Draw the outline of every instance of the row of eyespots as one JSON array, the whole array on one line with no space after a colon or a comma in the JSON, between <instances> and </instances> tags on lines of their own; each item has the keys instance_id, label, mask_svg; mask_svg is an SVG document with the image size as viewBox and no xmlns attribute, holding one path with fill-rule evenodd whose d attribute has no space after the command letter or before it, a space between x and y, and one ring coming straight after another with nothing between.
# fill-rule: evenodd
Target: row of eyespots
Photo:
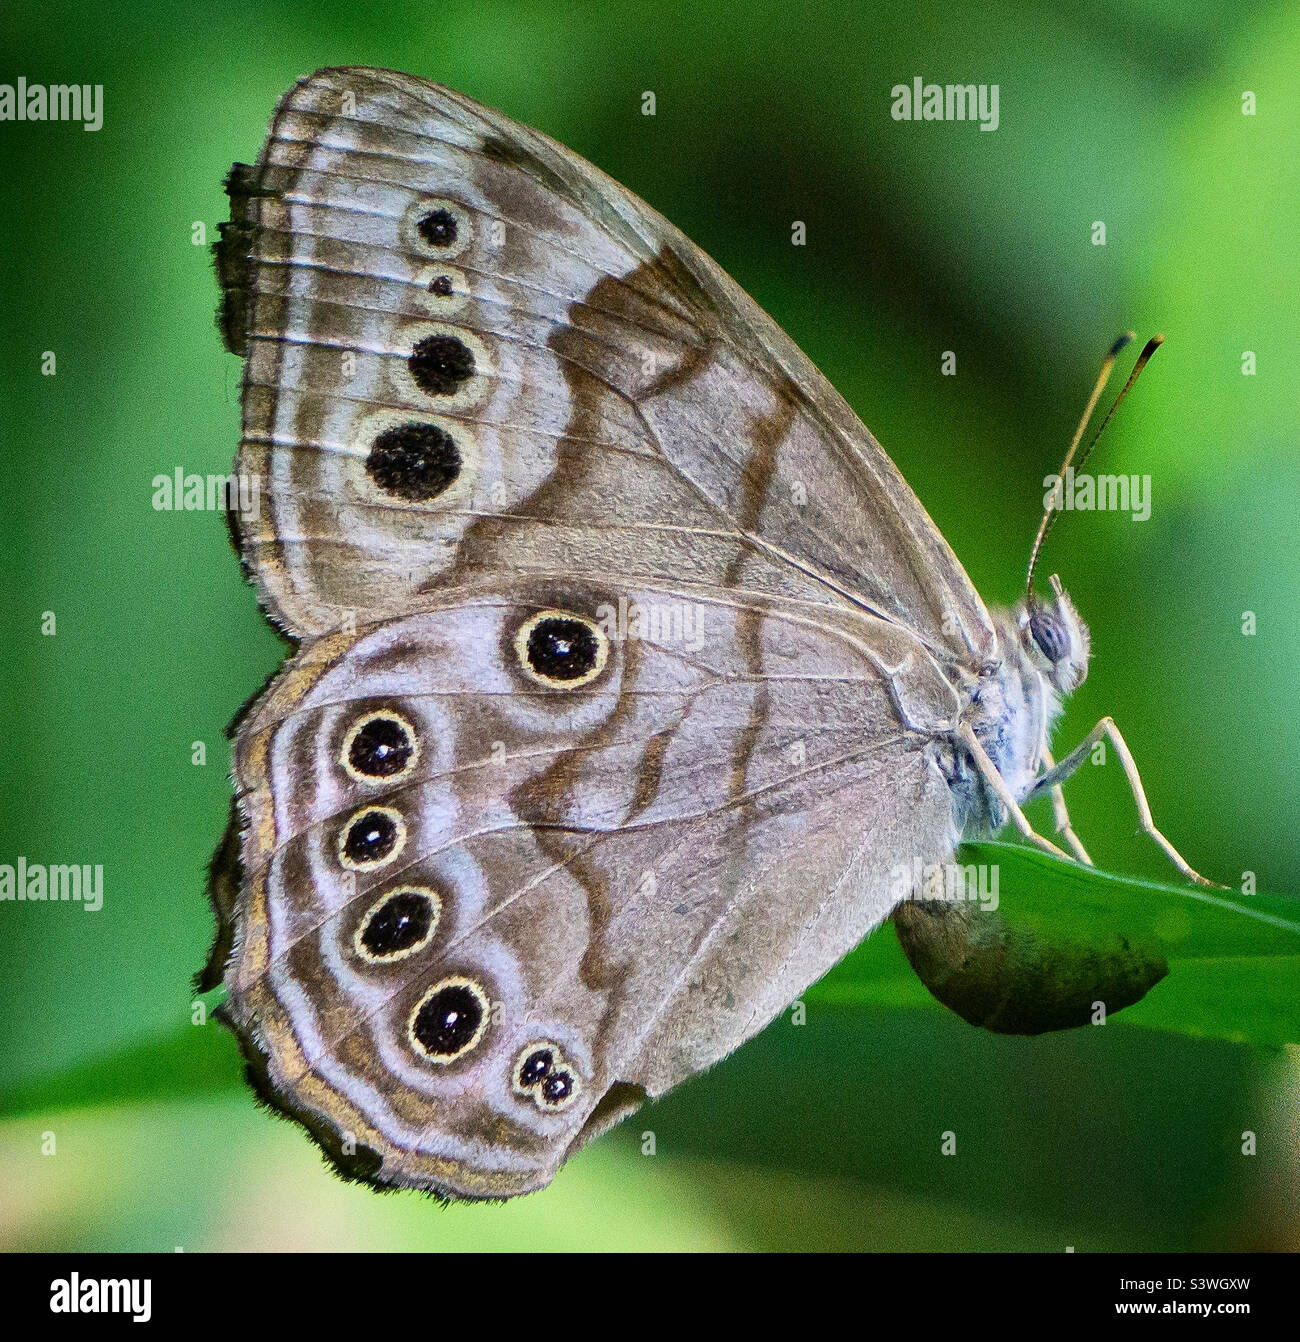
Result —
<instances>
[{"instance_id":1,"label":"row of eyespots","mask_svg":"<svg viewBox=\"0 0 1300 1342\"><path fill-rule=\"evenodd\" d=\"M530 616L517 627L512 644L520 668L530 680L552 689L579 689L597 679L607 663L610 646L608 636L596 623L579 614L550 609ZM409 777L420 760L420 742L411 721L392 709L380 709L363 714L350 725L343 739L339 760L346 775L358 782L391 784Z\"/></svg>"},{"instance_id":2,"label":"row of eyespots","mask_svg":"<svg viewBox=\"0 0 1300 1342\"><path fill-rule=\"evenodd\" d=\"M444 1066L475 1050L486 1032L490 1014L487 995L476 981L459 975L445 978L424 994L411 1013L407 1025L408 1038L416 1052L429 1061ZM436 892L427 887L407 885L386 892L364 915L353 938L357 954L370 964L391 964L405 959L428 946L436 934L441 917L442 901Z\"/></svg>"},{"instance_id":3,"label":"row of eyespots","mask_svg":"<svg viewBox=\"0 0 1300 1342\"><path fill-rule=\"evenodd\" d=\"M523 669L539 682L563 688L586 683L600 673L608 654L608 639L596 624L580 616L559 611L544 611L521 624L514 641ZM408 1019L407 1033L413 1048L427 1060L443 1066L475 1050L487 1031L490 1013L487 995L478 983L461 975L441 980L421 998ZM391 964L410 957L431 944L441 919L442 901L437 892L427 886L403 885L382 894L363 916L352 939L358 957L372 964ZM388 708L364 713L349 726L340 749L340 764L356 780L389 783L409 775L419 760L419 738L407 718ZM341 865L352 870L375 870L394 860L403 850L408 832L403 816L391 806L366 805L354 812L339 835L338 852ZM562 1110L575 1099L581 1084L557 1045L548 1042L527 1048L517 1061L511 1080L515 1090L544 1109Z\"/></svg>"},{"instance_id":4,"label":"row of eyespots","mask_svg":"<svg viewBox=\"0 0 1300 1342\"><path fill-rule=\"evenodd\" d=\"M477 981L458 975L445 978L424 994L408 1018L408 1037L416 1053L439 1066L454 1062L474 1050L486 1034L490 1013L487 995ZM398 963L428 946L435 936L441 919L442 901L437 892L426 886L404 885L385 892L362 917L354 936L354 946L361 959L373 965ZM557 1043L545 1041L527 1047L518 1058L511 1076L513 1090L545 1110L562 1110L574 1101L582 1086Z\"/></svg>"},{"instance_id":5,"label":"row of eyespots","mask_svg":"<svg viewBox=\"0 0 1300 1342\"><path fill-rule=\"evenodd\" d=\"M461 975L444 979L423 995L408 1018L407 1033L413 1048L428 1061L445 1066L477 1048L486 1031L490 1014L487 996L479 984ZM403 885L383 893L362 917L352 940L358 957L371 964L391 964L412 956L432 943L441 919L442 901L437 892L427 886ZM339 758L346 773L360 781L391 782L410 774L419 758L419 740L409 720L389 709L364 714L352 724L345 735ZM375 870L394 860L404 848L407 832L403 816L392 807L368 805L353 813L339 836L338 851L341 865L352 870Z\"/></svg>"},{"instance_id":6,"label":"row of eyespots","mask_svg":"<svg viewBox=\"0 0 1300 1342\"><path fill-rule=\"evenodd\" d=\"M486 1031L490 1013L487 996L479 984L461 975L445 978L424 994L409 1016L407 1030L412 1047L427 1060L444 1066L468 1054L480 1043ZM362 918L353 940L360 958L372 964L388 964L404 960L430 944L438 928L442 908L439 894L425 886L401 886L382 895Z\"/></svg>"},{"instance_id":7,"label":"row of eyespots","mask_svg":"<svg viewBox=\"0 0 1300 1342\"><path fill-rule=\"evenodd\" d=\"M341 767L353 780L370 783L394 783L410 775L419 761L420 747L416 730L404 716L388 708L361 714L346 731L339 755ZM399 811L389 806L367 805L354 812L338 836L338 855L342 866L355 871L375 870L394 860L401 852L406 840L406 823Z\"/></svg>"},{"instance_id":8,"label":"row of eyespots","mask_svg":"<svg viewBox=\"0 0 1300 1342\"><path fill-rule=\"evenodd\" d=\"M407 1033L414 1050L428 1061L441 1065L452 1063L473 1051L484 1038L491 1015L487 995L476 981L460 975L446 977L422 996L408 1018ZM391 964L405 959L428 946L436 934L441 916L442 900L429 886L404 885L384 893L364 915L353 938L357 954L370 964ZM542 1110L562 1110L574 1101L582 1086L557 1043L546 1041L527 1047L518 1058L511 1076L514 1092L533 1101Z\"/></svg>"},{"instance_id":9,"label":"row of eyespots","mask_svg":"<svg viewBox=\"0 0 1300 1342\"><path fill-rule=\"evenodd\" d=\"M575 1100L581 1089L581 1083L558 1044L548 1040L527 1046L518 1057L512 1072L512 1087L516 1094L531 1100L544 1110L558 1110L566 1108Z\"/></svg>"},{"instance_id":10,"label":"row of eyespots","mask_svg":"<svg viewBox=\"0 0 1300 1342\"><path fill-rule=\"evenodd\" d=\"M444 979L422 996L408 1018L408 1035L415 1050L430 1062L447 1065L474 1050L486 1031L489 1015L487 996L479 984L460 975ZM440 922L442 903L437 893L428 887L406 885L386 892L366 913L356 931L353 945L362 959L372 964L389 964L406 959L431 944Z\"/></svg>"},{"instance_id":11,"label":"row of eyespots","mask_svg":"<svg viewBox=\"0 0 1300 1342\"><path fill-rule=\"evenodd\" d=\"M384 492L411 502L428 502L442 494L460 475L463 465L461 450L452 435L443 427L425 421L415 420L386 428L374 438L364 465L375 484ZM432 398L453 396L476 371L475 355L466 343L453 335L433 334L418 340L407 361L414 384ZM436 254L451 251L469 225L451 208L440 205L420 215L415 226L415 237ZM446 298L454 290L450 274L436 274L428 285L430 292Z\"/></svg>"}]
</instances>

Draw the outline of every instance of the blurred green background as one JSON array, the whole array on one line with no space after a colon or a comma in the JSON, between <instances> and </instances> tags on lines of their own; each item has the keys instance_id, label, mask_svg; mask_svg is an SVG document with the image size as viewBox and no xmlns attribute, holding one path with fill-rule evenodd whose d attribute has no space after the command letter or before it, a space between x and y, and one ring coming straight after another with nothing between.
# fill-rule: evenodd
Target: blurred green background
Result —
<instances>
[{"instance_id":1,"label":"blurred green background","mask_svg":"<svg viewBox=\"0 0 1300 1342\"><path fill-rule=\"evenodd\" d=\"M0 1246L18 1248L777 1248L1106 1249L1297 1248L1298 1056L1124 1024L1031 1040L994 1038L939 1010L814 1008L802 1030L783 1022L577 1158L546 1192L500 1208L440 1208L413 1194L382 1198L332 1178L302 1133L256 1109L218 1026L191 1027L191 977L211 937L202 873L229 804L224 724L282 658L213 513L153 511L156 473L227 471L236 442L239 363L219 346L210 256L228 164L255 156L274 102L297 75L331 63L392 66L451 84L568 144L647 199L713 255L801 344L885 444L989 602L1015 599L1044 493L1110 338L1127 327L1169 338L1095 457L1095 470L1151 474L1153 515L1070 514L1052 535L1046 571L1059 571L1093 630L1093 671L1068 708L1057 743L1072 744L1105 712L1117 718L1139 760L1158 821L1195 866L1233 885L1253 871L1262 890L1295 891L1300 458L1296 450L1300 187L1300 7L1265 3L1000 3L960 12L941 0L914 5L582 5L263 3L210 9L49 5L5 13L0 80L104 85L104 128L3 122L4 583L5 724L0 861L103 863L105 908L0 904L0 1091L71 1075L69 1103L0 1121ZM1106 867L1161 876L1115 766L1085 770L1069 791L1078 830ZM1000 85L1000 127L891 121L889 89L914 78ZM140 1083L114 1103L94 1103L76 1069L135 1050ZM202 1029L202 1049L148 1049ZM1258 1155L1241 1155L1242 1131L1260 1133ZM807 246L791 246L792 221L807 223Z\"/></svg>"}]
</instances>

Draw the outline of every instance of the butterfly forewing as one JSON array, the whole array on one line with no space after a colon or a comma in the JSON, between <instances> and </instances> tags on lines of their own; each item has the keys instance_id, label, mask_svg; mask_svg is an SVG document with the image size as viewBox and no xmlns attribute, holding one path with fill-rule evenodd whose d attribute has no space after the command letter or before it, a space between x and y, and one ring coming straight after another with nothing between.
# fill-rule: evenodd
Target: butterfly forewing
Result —
<instances>
[{"instance_id":1,"label":"butterfly forewing","mask_svg":"<svg viewBox=\"0 0 1300 1342\"><path fill-rule=\"evenodd\" d=\"M281 101L258 165L231 178L237 217L224 270L237 276L247 358L241 467L260 481L266 507L245 531L244 551L276 615L297 634L337 628L348 611L369 619L400 612L429 584L476 570L599 571L672 583L695 581L860 605L909 628L942 657L985 659L993 642L986 612L956 560L884 452L802 354L718 267L663 218L572 152L445 88L390 71L324 70L302 81Z\"/></svg>"}]
</instances>

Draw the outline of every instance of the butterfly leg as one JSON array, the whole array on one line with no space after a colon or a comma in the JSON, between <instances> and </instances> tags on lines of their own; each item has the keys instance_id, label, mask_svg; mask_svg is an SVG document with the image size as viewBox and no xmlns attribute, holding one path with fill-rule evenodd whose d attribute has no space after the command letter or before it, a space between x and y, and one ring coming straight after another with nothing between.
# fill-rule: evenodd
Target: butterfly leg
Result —
<instances>
[{"instance_id":1,"label":"butterfly leg","mask_svg":"<svg viewBox=\"0 0 1300 1342\"><path fill-rule=\"evenodd\" d=\"M1086 865L1095 865L1083 844L1073 829L1061 786L1059 782L1050 786L1051 803L1057 831L1066 841L1077 858ZM1043 762L1050 770L1054 764L1049 752L1043 751Z\"/></svg>"},{"instance_id":2,"label":"butterfly leg","mask_svg":"<svg viewBox=\"0 0 1300 1342\"><path fill-rule=\"evenodd\" d=\"M1050 790L1056 792L1063 781L1076 771L1099 741L1107 738L1114 748L1124 771L1136 805L1141 829L1155 841L1173 865L1187 878L1195 883L1212 888L1224 888L1195 871L1156 826L1135 761L1119 729L1110 717L1103 717L1084 740L1059 763L1048 768L1036 781L1031 796Z\"/></svg>"},{"instance_id":3,"label":"butterfly leg","mask_svg":"<svg viewBox=\"0 0 1300 1342\"><path fill-rule=\"evenodd\" d=\"M994 764L985 751L969 724L964 723L958 728L957 736L970 755L981 775L1005 808L1010 819L1025 838L1046 851L1062 858L1069 858L1067 854L1049 840L1035 831Z\"/></svg>"}]
</instances>

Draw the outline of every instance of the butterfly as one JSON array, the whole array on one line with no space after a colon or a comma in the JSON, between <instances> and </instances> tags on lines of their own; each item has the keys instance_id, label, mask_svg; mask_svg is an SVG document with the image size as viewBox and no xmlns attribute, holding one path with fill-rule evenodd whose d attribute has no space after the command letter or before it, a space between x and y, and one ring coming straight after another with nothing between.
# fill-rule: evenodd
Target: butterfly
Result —
<instances>
[{"instance_id":1,"label":"butterfly","mask_svg":"<svg viewBox=\"0 0 1300 1342\"><path fill-rule=\"evenodd\" d=\"M224 1018L239 1036L257 1089L311 1132L343 1174L457 1198L501 1198L543 1188L569 1156L653 1097L727 1056L854 947L898 905L897 870L948 861L962 836L994 833L1009 819L1041 847L1020 803L1058 787L1087 745L1053 767L1047 740L1061 701L1087 674L1089 633L1059 581L1010 610L991 612L884 450L798 348L721 269L651 208L563 146L445 87L393 71L318 70L283 96L257 164L233 168L217 256L225 340L245 360L238 470L260 503L231 516L238 549L266 610L297 652L233 724L236 803L209 882L220 928L202 986L226 985ZM938 944L939 915L911 920L913 951Z\"/></svg>"}]
</instances>

